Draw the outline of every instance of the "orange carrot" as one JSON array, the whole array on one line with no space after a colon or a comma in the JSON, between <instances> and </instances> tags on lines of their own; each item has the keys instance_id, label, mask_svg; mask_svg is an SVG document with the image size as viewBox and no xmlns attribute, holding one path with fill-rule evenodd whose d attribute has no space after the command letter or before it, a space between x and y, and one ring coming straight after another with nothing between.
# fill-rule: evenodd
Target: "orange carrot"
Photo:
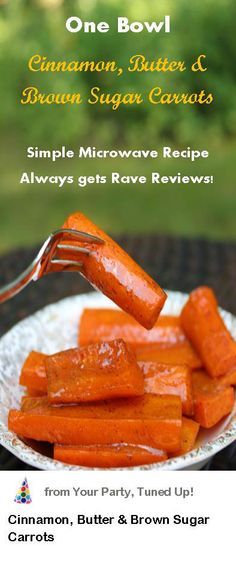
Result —
<instances>
[{"instance_id":1,"label":"orange carrot","mask_svg":"<svg viewBox=\"0 0 236 561\"><path fill-rule=\"evenodd\" d=\"M79 212L69 216L62 227L83 231L101 238L105 243L101 245L89 244L90 255L80 254L79 259L83 264L83 271L84 275L91 284L99 289L125 311L131 315L142 325L147 329L151 329L154 325L162 309L166 299L166 295L157 283L117 244L88 218ZM77 246L82 244L75 242Z\"/></svg>"},{"instance_id":2,"label":"orange carrot","mask_svg":"<svg viewBox=\"0 0 236 561\"><path fill-rule=\"evenodd\" d=\"M226 374L217 378L217 382L219 387L236 386L236 369L232 369L234 370L230 371Z\"/></svg>"},{"instance_id":3,"label":"orange carrot","mask_svg":"<svg viewBox=\"0 0 236 561\"><path fill-rule=\"evenodd\" d=\"M186 365L193 369L201 369L201 362L196 354L192 349L189 343L185 343L184 345L178 345L171 347L165 348L158 346L147 346L146 348L136 349L136 355L137 359L144 362L155 362L173 365L178 364ZM41 353L32 352L23 367L20 379L21 385L26 385L28 390L32 396L43 395L47 395L47 382L45 361L48 356ZM226 386L234 383L233 381L228 384ZM33 359L32 361L30 360L31 354ZM30 368L26 366L31 364Z\"/></svg>"},{"instance_id":4,"label":"orange carrot","mask_svg":"<svg viewBox=\"0 0 236 561\"><path fill-rule=\"evenodd\" d=\"M57 353L51 356L47 357L45 361L48 385L48 398L50 402L56 404L77 403L87 401L94 401L120 397L129 397L142 395L144 392L144 382L143 375L137 363L135 355L126 345L122 339L111 341L93 344L80 349L71 349Z\"/></svg>"},{"instance_id":5,"label":"orange carrot","mask_svg":"<svg viewBox=\"0 0 236 561\"><path fill-rule=\"evenodd\" d=\"M186 304L183 309L181 316L182 323L184 330L198 352L207 371L213 377L222 376L233 370L236 370L236 343L227 329L219 313L216 300L213 291L207 287L201 287L192 292Z\"/></svg>"},{"instance_id":6,"label":"orange carrot","mask_svg":"<svg viewBox=\"0 0 236 561\"><path fill-rule=\"evenodd\" d=\"M47 395L47 392L45 391L35 390L30 388L26 388L26 390L25 395L21 398L23 399L25 397L42 397Z\"/></svg>"},{"instance_id":7,"label":"orange carrot","mask_svg":"<svg viewBox=\"0 0 236 561\"><path fill-rule=\"evenodd\" d=\"M24 398L21 411L11 410L9 414L9 429L21 436L27 438L61 444L78 445L128 443L148 446L167 451L174 451L180 449L182 420L181 416L181 399L176 396L159 396L147 394L142 397L124 399L71 406L50 406L45 398Z\"/></svg>"},{"instance_id":8,"label":"orange carrot","mask_svg":"<svg viewBox=\"0 0 236 561\"><path fill-rule=\"evenodd\" d=\"M187 340L184 344L165 347L155 344L149 344L136 348L136 355L138 360L143 361L157 362L169 364L184 364L193 369L197 369L201 368L201 361ZM47 355L33 351L26 360L23 366L20 378L20 383L28 388L30 392L37 391L42 395L47 393L47 386L45 362ZM150 332L144 331L147 333L152 333Z\"/></svg>"},{"instance_id":9,"label":"orange carrot","mask_svg":"<svg viewBox=\"0 0 236 561\"><path fill-rule=\"evenodd\" d=\"M100 341L110 340L118 338L122 338L127 343L133 347L146 345L152 343L160 343L166 345L172 345L186 342L186 337L181 326L180 317L174 316L160 316L152 329L148 331L143 327L129 315L121 310L111 309L93 309L85 309L82 314L80 321L79 332L79 345L83 346Z\"/></svg>"},{"instance_id":10,"label":"orange carrot","mask_svg":"<svg viewBox=\"0 0 236 561\"><path fill-rule=\"evenodd\" d=\"M187 453L193 449L194 447L199 430L200 426L199 423L195 422L194 420L183 417L182 420L181 446L180 450L176 453L170 454L171 458L172 456L183 455Z\"/></svg>"},{"instance_id":11,"label":"orange carrot","mask_svg":"<svg viewBox=\"0 0 236 561\"><path fill-rule=\"evenodd\" d=\"M20 376L20 384L29 388L32 392L33 390L47 393L47 383L45 365L45 361L46 355L42 353L38 352L32 351L28 356L25 361L22 368Z\"/></svg>"},{"instance_id":12,"label":"orange carrot","mask_svg":"<svg viewBox=\"0 0 236 561\"><path fill-rule=\"evenodd\" d=\"M164 451L142 446L123 444L116 444L112 445L75 446L54 445L54 459L70 464L88 467L111 468L129 467L160 462L167 460L167 455Z\"/></svg>"},{"instance_id":13,"label":"orange carrot","mask_svg":"<svg viewBox=\"0 0 236 561\"><path fill-rule=\"evenodd\" d=\"M190 416L193 414L193 401L192 386L191 371L186 365L171 365L154 362L138 362L144 376L145 388L145 392L160 395L178 395L181 399L183 413Z\"/></svg>"},{"instance_id":14,"label":"orange carrot","mask_svg":"<svg viewBox=\"0 0 236 561\"><path fill-rule=\"evenodd\" d=\"M194 420L183 417L182 422L182 437L181 454L185 454L191 450L193 449L199 430L200 424L194 421Z\"/></svg>"},{"instance_id":15,"label":"orange carrot","mask_svg":"<svg viewBox=\"0 0 236 561\"><path fill-rule=\"evenodd\" d=\"M151 361L168 364L184 364L193 370L201 368L202 362L200 358L196 353L193 348L187 340L185 343L171 346L165 347L158 345L148 345L144 347L140 347L135 349L136 356L139 361Z\"/></svg>"},{"instance_id":16,"label":"orange carrot","mask_svg":"<svg viewBox=\"0 0 236 561\"><path fill-rule=\"evenodd\" d=\"M194 401L194 418L203 428L210 428L231 412L234 405L234 391L232 387L221 387L218 381L215 381L202 371L197 371L192 374Z\"/></svg>"}]
</instances>

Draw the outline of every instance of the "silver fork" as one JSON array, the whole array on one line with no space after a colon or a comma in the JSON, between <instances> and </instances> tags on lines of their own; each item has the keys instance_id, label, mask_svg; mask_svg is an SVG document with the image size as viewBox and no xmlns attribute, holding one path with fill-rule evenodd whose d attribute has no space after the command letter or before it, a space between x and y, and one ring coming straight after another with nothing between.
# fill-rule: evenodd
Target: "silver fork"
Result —
<instances>
[{"instance_id":1,"label":"silver fork","mask_svg":"<svg viewBox=\"0 0 236 561\"><path fill-rule=\"evenodd\" d=\"M70 245L70 241L88 244L95 244L97 245L105 243L102 239L84 232L70 229L61 229L52 233L43 244L37 255L30 265L14 280L4 286L0 290L0 303L1 303L11 298L22 290L32 281L36 281L45 275L55 271L55 265L57 271L82 272L83 263L76 259L66 258L64 254L73 252L75 255L82 254L90 255L90 248ZM58 255L58 250L63 250L63 258Z\"/></svg>"}]
</instances>

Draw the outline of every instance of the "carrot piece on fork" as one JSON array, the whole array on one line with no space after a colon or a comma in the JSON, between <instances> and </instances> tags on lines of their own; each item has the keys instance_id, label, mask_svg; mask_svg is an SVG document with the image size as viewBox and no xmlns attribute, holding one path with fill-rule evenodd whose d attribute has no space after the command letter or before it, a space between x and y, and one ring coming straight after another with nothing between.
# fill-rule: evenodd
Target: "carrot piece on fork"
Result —
<instances>
[{"instance_id":1,"label":"carrot piece on fork","mask_svg":"<svg viewBox=\"0 0 236 561\"><path fill-rule=\"evenodd\" d=\"M65 222L62 228L79 230L98 237L103 240L104 244L89 244L89 255L79 253L79 259L83 266L83 274L92 285L95 286L125 311L131 315L142 325L147 329L151 329L155 323L162 309L166 299L166 295L162 289L122 248L82 213L78 212L69 216ZM80 246L80 242L71 242L72 245ZM87 244L82 244L85 249ZM63 248L61 251L63 256Z\"/></svg>"}]
</instances>

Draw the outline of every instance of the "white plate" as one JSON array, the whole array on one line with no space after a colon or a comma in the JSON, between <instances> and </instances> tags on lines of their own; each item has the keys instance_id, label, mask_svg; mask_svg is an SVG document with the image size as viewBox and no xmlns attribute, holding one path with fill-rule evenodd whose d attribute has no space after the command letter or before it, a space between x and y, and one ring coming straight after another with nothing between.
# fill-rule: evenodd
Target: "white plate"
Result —
<instances>
[{"instance_id":1,"label":"white plate","mask_svg":"<svg viewBox=\"0 0 236 561\"><path fill-rule=\"evenodd\" d=\"M26 357L30 351L35 350L51 354L60 350L76 346L77 342L79 317L85 307L115 307L110 300L97 292L91 293L68 298L49 306L20 322L5 335L0 341L0 443L7 449L21 460L32 466L45 470L76 470L87 469L82 467L69 465L56 461L29 447L7 428L7 418L9 409L19 407L21 395L21 390L18 383L21 367ZM186 455L160 463L128 469L143 470L164 470L197 469L209 458L231 443L236 439L236 403L234 410L226 419L211 430L202 430L198 442L198 447ZM179 315L188 295L176 292L169 292L167 301L164 310L164 314ZM229 313L221 311L224 321L235 339L236 337L236 318Z\"/></svg>"}]
</instances>

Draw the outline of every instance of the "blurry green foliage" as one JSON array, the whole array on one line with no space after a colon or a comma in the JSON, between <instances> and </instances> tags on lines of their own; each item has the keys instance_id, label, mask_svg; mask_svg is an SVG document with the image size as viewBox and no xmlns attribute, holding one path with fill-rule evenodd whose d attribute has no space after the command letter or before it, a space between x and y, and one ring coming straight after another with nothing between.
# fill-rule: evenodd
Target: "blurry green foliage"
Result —
<instances>
[{"instance_id":1,"label":"blurry green foliage","mask_svg":"<svg viewBox=\"0 0 236 561\"><path fill-rule=\"evenodd\" d=\"M236 109L236 45L235 36L236 0L0 0L0 209L0 251L19 245L36 243L63 223L66 215L80 208L105 229L112 232L167 232L173 235L200 236L211 238L236 239L235 219L236 209L235 184ZM164 91L190 93L203 89L214 94L215 102L210 106L188 105L153 106L147 103L113 111L110 107L97 105L63 106L21 106L20 101L22 90L29 85L37 86L41 92L80 92L86 98L91 87L97 85L104 91L133 91L148 92L152 87L160 85ZM201 52L207 55L208 72L203 73L163 74L125 73L119 78L112 74L69 73L31 73L27 67L29 58L36 53L57 60L115 60L126 68L132 55L142 53L150 60L166 56L170 59L184 60L189 67ZM46 147L64 144L76 148L83 144L104 148L132 146L159 149L164 141L176 147L188 145L210 151L209 159L191 163L186 160L153 161L71 160L58 161L56 165L44 160L26 160L26 147L30 145ZM184 174L215 174L215 182L209 186L171 185L154 186L150 184L138 186L118 185L91 185L83 189L72 186L60 190L54 185L18 185L23 170L44 174L74 174L74 176L99 173L109 175L114 168L124 174L149 174L154 170L164 174L175 174L179 171ZM165 14L170 14L172 29L170 35L145 33L120 35L116 33L116 16L126 15L131 20L160 21ZM74 14L85 20L108 21L113 31L106 34L71 34L65 30L65 20Z\"/></svg>"},{"instance_id":2,"label":"blurry green foliage","mask_svg":"<svg viewBox=\"0 0 236 561\"><path fill-rule=\"evenodd\" d=\"M133 144L139 139L139 144L152 145L157 139L165 138L181 144L198 142L202 137L202 131L206 131L209 143L219 145L226 139L230 139L236 135L236 45L235 36L236 0L209 0L191 2L187 0L145 1L128 2L124 0L6 0L0 7L0 66L1 78L0 101L0 124L2 133L17 129L22 138L27 138L27 142L55 144L89 141L106 143L119 142ZM81 92L85 98L92 86L97 85L105 91L135 91L148 92L154 85L160 85L164 91L197 92L203 89L216 95L212 106L153 106L147 103L141 106L118 109L119 115L109 107L81 105L77 106L20 106L21 91L28 85L37 86L41 92ZM58 60L89 60L116 59L120 65L127 66L129 59L133 54L142 53L150 60L166 56L171 59L184 60L189 66L201 52L207 55L208 72L195 74L191 72L167 74L153 73L125 73L119 78L112 74L70 73L32 73L27 69L28 58L37 53ZM170 35L149 33L119 35L115 32L117 15L125 15L132 20L159 20L170 12L172 29ZM66 18L74 14L86 20L108 21L112 29L108 34L70 34L65 28Z\"/></svg>"}]
</instances>

